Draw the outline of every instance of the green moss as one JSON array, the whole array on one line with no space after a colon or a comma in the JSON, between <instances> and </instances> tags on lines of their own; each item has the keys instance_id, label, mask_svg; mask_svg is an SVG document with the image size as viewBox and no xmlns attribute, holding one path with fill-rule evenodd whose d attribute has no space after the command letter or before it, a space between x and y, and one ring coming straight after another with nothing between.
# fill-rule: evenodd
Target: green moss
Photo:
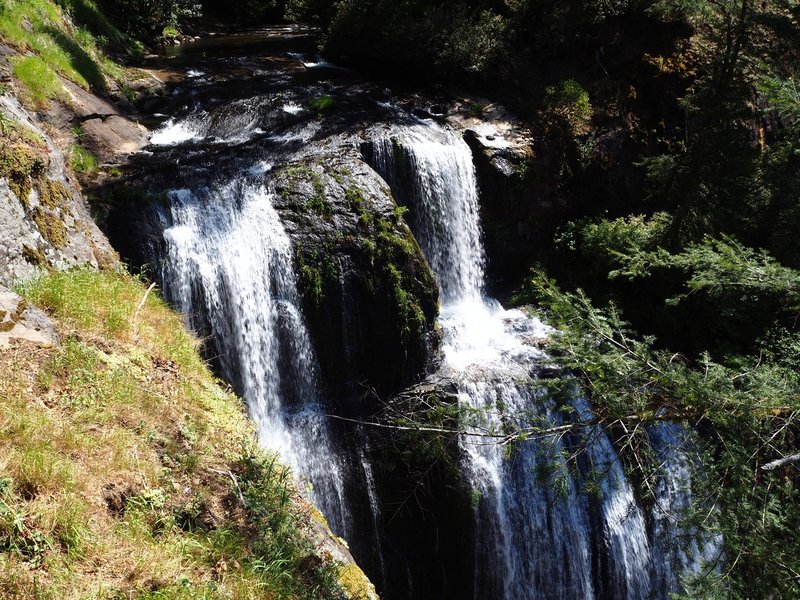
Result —
<instances>
[{"instance_id":1,"label":"green moss","mask_svg":"<svg viewBox=\"0 0 800 600\"><path fill-rule=\"evenodd\" d=\"M12 191L24 205L28 207L29 197L32 190L33 180L43 175L48 163L47 157L41 150L21 142L11 142L9 143L0 143L0 177L6 178ZM4 140L0 138L0 142L8 141L8 137Z\"/></svg>"},{"instance_id":2,"label":"green moss","mask_svg":"<svg viewBox=\"0 0 800 600\"><path fill-rule=\"evenodd\" d=\"M366 600L377 599L377 595L372 584L360 568L355 564L352 563L341 566L338 573L338 579L340 584L346 591L352 600Z\"/></svg>"},{"instance_id":3,"label":"green moss","mask_svg":"<svg viewBox=\"0 0 800 600\"><path fill-rule=\"evenodd\" d=\"M469 109L470 114L475 117L478 118L482 117L486 109L486 105L484 103L477 102L470 104Z\"/></svg>"},{"instance_id":4,"label":"green moss","mask_svg":"<svg viewBox=\"0 0 800 600\"><path fill-rule=\"evenodd\" d=\"M9 117L0 110L0 134L5 138L11 141L21 142L42 150L47 150L47 145L45 140L36 132L27 126Z\"/></svg>"},{"instance_id":5,"label":"green moss","mask_svg":"<svg viewBox=\"0 0 800 600\"><path fill-rule=\"evenodd\" d=\"M314 308L320 308L324 299L324 293L322 273L319 268L305 264L300 264L300 275L303 292L307 297Z\"/></svg>"},{"instance_id":6,"label":"green moss","mask_svg":"<svg viewBox=\"0 0 800 600\"><path fill-rule=\"evenodd\" d=\"M316 310L320 309L324 303L326 287L337 284L339 274L339 269L333 257L334 248L328 246L324 252L324 258L320 258L317 252L313 251L304 258L301 248L297 249L296 259L300 276L300 282L303 293L310 305Z\"/></svg>"},{"instance_id":7,"label":"green moss","mask_svg":"<svg viewBox=\"0 0 800 600\"><path fill-rule=\"evenodd\" d=\"M333 208L326 198L326 187L320 176L310 168L306 172L307 177L309 178L315 195L305 203L306 207L322 215L327 219L331 218L333 214Z\"/></svg>"},{"instance_id":8,"label":"green moss","mask_svg":"<svg viewBox=\"0 0 800 600\"><path fill-rule=\"evenodd\" d=\"M37 188L39 199L39 204L42 206L52 210L64 209L65 202L71 200L71 196L68 190L61 182L47 179L38 183Z\"/></svg>"},{"instance_id":9,"label":"green moss","mask_svg":"<svg viewBox=\"0 0 800 600\"><path fill-rule=\"evenodd\" d=\"M23 258L29 263L44 269L48 263L44 253L40 247L32 247L24 243L22 250Z\"/></svg>"},{"instance_id":10,"label":"green moss","mask_svg":"<svg viewBox=\"0 0 800 600\"><path fill-rule=\"evenodd\" d=\"M401 325L401 334L404 345L417 347L421 344L424 336L425 316L414 295L405 288L403 274L394 264L388 263L384 271L388 283L390 294L396 306Z\"/></svg>"},{"instance_id":11,"label":"green moss","mask_svg":"<svg viewBox=\"0 0 800 600\"><path fill-rule=\"evenodd\" d=\"M323 95L319 97L314 99L310 103L311 107L320 112L326 111L331 108L335 104L335 100L329 95Z\"/></svg>"},{"instance_id":12,"label":"green moss","mask_svg":"<svg viewBox=\"0 0 800 600\"><path fill-rule=\"evenodd\" d=\"M293 179L302 178L310 178L314 172L306 165L301 163L302 164L298 164L292 165L284 169L284 173L289 177Z\"/></svg>"},{"instance_id":13,"label":"green moss","mask_svg":"<svg viewBox=\"0 0 800 600\"><path fill-rule=\"evenodd\" d=\"M315 196L305 202L305 207L323 216L327 219L331 218L333 214L333 209L329 202L326 201L324 197L319 196Z\"/></svg>"},{"instance_id":14,"label":"green moss","mask_svg":"<svg viewBox=\"0 0 800 600\"><path fill-rule=\"evenodd\" d=\"M58 249L62 249L66 247L68 240L68 230L61 218L51 212L38 207L32 211L31 215L39 230L44 239L54 247Z\"/></svg>"},{"instance_id":15,"label":"green moss","mask_svg":"<svg viewBox=\"0 0 800 600\"><path fill-rule=\"evenodd\" d=\"M348 203L349 208L357 214L361 224L368 227L373 221L373 215L366 207L366 201L361 190L356 187L352 186L345 191L345 198Z\"/></svg>"}]
</instances>

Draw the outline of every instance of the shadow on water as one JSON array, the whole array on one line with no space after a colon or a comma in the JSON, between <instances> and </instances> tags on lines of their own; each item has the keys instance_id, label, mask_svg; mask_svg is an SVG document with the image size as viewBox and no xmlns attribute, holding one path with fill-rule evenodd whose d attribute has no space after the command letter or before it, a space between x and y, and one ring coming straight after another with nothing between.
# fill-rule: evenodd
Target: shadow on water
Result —
<instances>
[{"instance_id":1,"label":"shadow on water","mask_svg":"<svg viewBox=\"0 0 800 600\"><path fill-rule=\"evenodd\" d=\"M290 52L316 52L320 31L308 27L291 25L259 29L205 36L196 41L180 45L162 47L161 55L186 64L196 64L198 60L223 57L252 57L264 54L277 54Z\"/></svg>"}]
</instances>

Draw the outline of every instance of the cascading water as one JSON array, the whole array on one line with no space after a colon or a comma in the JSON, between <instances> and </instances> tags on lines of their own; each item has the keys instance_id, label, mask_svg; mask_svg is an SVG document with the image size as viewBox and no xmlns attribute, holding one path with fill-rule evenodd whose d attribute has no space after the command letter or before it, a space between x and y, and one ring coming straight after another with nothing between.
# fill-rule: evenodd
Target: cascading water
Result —
<instances>
[{"instance_id":1,"label":"cascading water","mask_svg":"<svg viewBox=\"0 0 800 600\"><path fill-rule=\"evenodd\" d=\"M694 571L704 558L714 558L714 542L684 555L669 544L677 539L675 516L689 500L680 460L666 470L653 518L638 506L614 448L605 433L589 426L561 438L521 442L509 457L502 445L482 435L536 422L557 425L566 421L553 399L537 397L536 374L547 356L530 343L547 335L548 327L518 311L505 311L496 301L482 297L484 257L480 236L476 177L470 150L462 139L434 125L421 124L399 130L394 137L373 142L369 159L390 185L397 198L410 208L412 227L439 281L442 293L440 322L444 337L444 372L458 383L460 403L485 415L482 424L471 426L460 442L467 460L465 468L476 499L474 531L474 598L541 599L610 598L620 599L663 598L680 589L680 575ZM584 399L573 398L569 411L585 422L592 418L591 408ZM569 468L565 457L581 448L578 471ZM659 524L649 530L648 519Z\"/></svg>"},{"instance_id":2,"label":"cascading water","mask_svg":"<svg viewBox=\"0 0 800 600\"><path fill-rule=\"evenodd\" d=\"M412 208L411 219L415 235L439 281L443 306L468 301L480 303L484 264L484 256L478 219L478 195L471 155L442 132L431 128L413 128L404 131L403 140L385 140L374 156L374 167L389 181L390 185L405 205ZM403 156L406 162L396 163L396 154ZM402 170L398 171L392 167L402 163Z\"/></svg>"},{"instance_id":3,"label":"cascading water","mask_svg":"<svg viewBox=\"0 0 800 600\"><path fill-rule=\"evenodd\" d=\"M393 472L395 455L384 461L383 438L320 416L329 412L359 419L375 408L364 401L360 378L329 384L323 397L319 366L301 313L293 254L309 233L305 219L319 219L307 203L295 205L275 175L278 198L269 187L271 163L306 162L359 148L364 123L409 122L409 115L394 107L352 100L352 81L345 82L336 114L321 120L309 102L332 88L312 81L305 87L278 74L251 85L246 98L222 103L215 94L205 102L191 95L192 112L181 119L172 119L153 137L154 151L180 160L179 189L170 192L170 208L160 215L165 230L162 281L167 296L187 317L196 331L208 337L220 372L246 401L264 444L278 452L312 488L310 494L338 534L345 536L386 597L448 597L485 599L663 598L680 589L680 576L693 572L718 550L719 540L689 541L676 519L691 501L687 483L692 466L680 426L656 426L649 432L663 471L652 508L640 507L609 439L601 430L587 425L556 438L533 439L516 445L510 453L490 435L534 423L545 426L592 420L590 404L579 396L560 403L544 394L536 375L549 360L536 343L550 333L546 325L484 296L484 254L478 217L479 197L471 152L462 139L441 127L424 122L394 129L396 136L366 144L364 154L390 185L396 198L411 209L408 218L441 287L442 379L455 381L460 402L469 413L486 415L465 425L468 433L459 438L463 477L471 489L475 508L471 516L466 495L454 504L447 484L431 491L433 519L414 520L392 510L396 482L407 483ZM366 317L359 276L374 266L351 246L329 257L338 278L326 281L328 317L341 326L340 363L348 373L365 360L362 329L377 322ZM343 226L355 242L364 227L356 203L336 205L324 232L337 240ZM390 223L396 216L388 198L386 207L371 217ZM328 358L331 349L322 345L319 355ZM471 564L471 584L462 581ZM346 184L361 190L361 179ZM333 181L345 171L333 169ZM359 221L348 231L349 217Z\"/></svg>"},{"instance_id":4,"label":"cascading water","mask_svg":"<svg viewBox=\"0 0 800 600\"><path fill-rule=\"evenodd\" d=\"M276 450L293 469L312 485L311 496L339 535L348 535L351 531L344 495L344 470L321 408L317 362L301 312L294 271L292 245L272 204L272 194L260 178L245 171L226 184L190 190L183 189L170 192L171 212L164 216L167 251L163 277L166 295L191 321L194 330L211 333L222 373L245 399L259 432L260 440L266 447Z\"/></svg>"}]
</instances>

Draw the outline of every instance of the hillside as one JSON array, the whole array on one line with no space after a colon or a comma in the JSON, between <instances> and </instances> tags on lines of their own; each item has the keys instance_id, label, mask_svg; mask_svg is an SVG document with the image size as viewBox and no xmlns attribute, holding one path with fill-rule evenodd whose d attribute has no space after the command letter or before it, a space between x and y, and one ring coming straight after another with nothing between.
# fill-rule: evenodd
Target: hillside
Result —
<instances>
[{"instance_id":1,"label":"hillside","mask_svg":"<svg viewBox=\"0 0 800 600\"><path fill-rule=\"evenodd\" d=\"M3 291L3 325L33 322L40 333L30 342L20 330L0 335L0 462L3 477L0 481L0 594L5 598L296 598L368 597L369 587L339 541L331 536L319 514L294 487L293 478L275 457L260 449L241 401L214 378L197 354L198 341L185 332L181 322L148 287L123 273L78 270L42 276L19 287L23 300ZM33 305L44 309L53 321L34 310Z\"/></svg>"}]
</instances>

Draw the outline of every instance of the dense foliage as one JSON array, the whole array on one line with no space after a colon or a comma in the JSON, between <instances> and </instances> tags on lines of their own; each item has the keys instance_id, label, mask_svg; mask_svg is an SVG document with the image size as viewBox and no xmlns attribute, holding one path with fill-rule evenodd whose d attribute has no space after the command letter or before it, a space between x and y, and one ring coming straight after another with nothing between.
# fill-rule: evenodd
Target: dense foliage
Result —
<instances>
[{"instance_id":1,"label":"dense foliage","mask_svg":"<svg viewBox=\"0 0 800 600\"><path fill-rule=\"evenodd\" d=\"M796 421L800 413L800 371L797 367L798 335L762 342L757 355L729 357L719 363L706 354L694 359L656 347L652 338L643 338L632 332L614 307L599 311L582 292L567 295L542 276L533 279L527 290L546 310L547 317L561 329L550 348L562 364L570 368L591 395L600 423L614 435L623 457L642 482L645 493L650 489L649 477L658 470L650 450L648 425L663 419L685 423L701 432L699 440L701 459L699 475L693 479L696 504L684 523L685 530L723 535L727 554L688 585L690 597L715 598L794 598L800 593L800 548L795 532L800 524L800 477L796 468L786 463L772 469L772 462L795 454L800 446L800 430ZM679 256L662 256L663 263L691 270L687 288L714 295L732 293L735 297L757 296L785 290L796 299L798 272L784 280L785 272L762 256L732 256L726 253L736 246L711 242Z\"/></svg>"}]
</instances>

